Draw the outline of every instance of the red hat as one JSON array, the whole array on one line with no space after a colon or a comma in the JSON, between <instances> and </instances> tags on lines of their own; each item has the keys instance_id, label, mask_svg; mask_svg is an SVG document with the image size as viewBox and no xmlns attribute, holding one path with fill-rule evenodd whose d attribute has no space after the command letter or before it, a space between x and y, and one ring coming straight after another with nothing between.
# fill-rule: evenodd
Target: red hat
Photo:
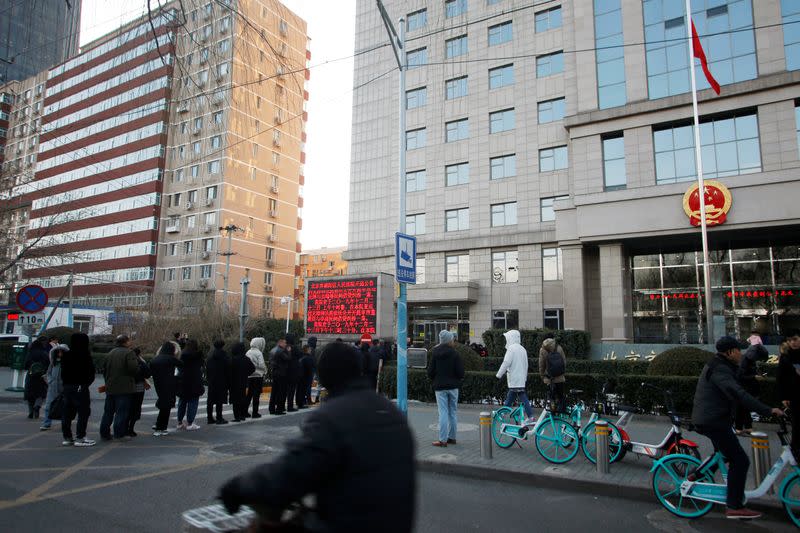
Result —
<instances>
[{"instance_id":1,"label":"red hat","mask_svg":"<svg viewBox=\"0 0 800 533\"><path fill-rule=\"evenodd\" d=\"M365 342L370 343L372 342L372 338L370 334L368 333L364 333L361 337L360 342Z\"/></svg>"}]
</instances>

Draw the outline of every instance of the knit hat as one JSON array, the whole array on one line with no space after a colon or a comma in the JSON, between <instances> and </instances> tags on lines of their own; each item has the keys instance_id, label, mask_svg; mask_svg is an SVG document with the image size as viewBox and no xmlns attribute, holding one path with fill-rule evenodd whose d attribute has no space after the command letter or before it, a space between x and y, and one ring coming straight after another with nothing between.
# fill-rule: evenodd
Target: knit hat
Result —
<instances>
[{"instance_id":1,"label":"knit hat","mask_svg":"<svg viewBox=\"0 0 800 533\"><path fill-rule=\"evenodd\" d=\"M439 334L439 340L440 344L448 344L454 340L454 334L447 330L442 330Z\"/></svg>"},{"instance_id":2,"label":"knit hat","mask_svg":"<svg viewBox=\"0 0 800 533\"><path fill-rule=\"evenodd\" d=\"M363 342L370 343L372 342L372 338L370 334L369 333L365 333L361 335L360 342L365 343Z\"/></svg>"},{"instance_id":3,"label":"knit hat","mask_svg":"<svg viewBox=\"0 0 800 533\"><path fill-rule=\"evenodd\" d=\"M743 344L738 341L738 340L731 336L723 336L717 341L715 346L718 353L723 353L735 349L743 349Z\"/></svg>"}]
</instances>

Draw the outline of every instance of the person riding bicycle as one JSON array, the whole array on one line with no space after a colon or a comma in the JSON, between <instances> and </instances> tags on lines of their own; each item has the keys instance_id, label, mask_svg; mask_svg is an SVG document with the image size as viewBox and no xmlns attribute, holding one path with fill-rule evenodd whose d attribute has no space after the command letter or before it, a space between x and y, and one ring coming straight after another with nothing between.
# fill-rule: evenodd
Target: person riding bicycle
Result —
<instances>
[{"instance_id":1,"label":"person riding bicycle","mask_svg":"<svg viewBox=\"0 0 800 533\"><path fill-rule=\"evenodd\" d=\"M740 444L732 427L737 409L739 405L762 416L784 416L780 409L770 407L762 403L749 394L737 381L737 372L742 355L740 343L733 337L723 336L716 343L716 354L704 367L697 384L693 405L692 418L698 432L711 440L715 450L721 452L729 464L727 484L727 504L726 517L730 519L752 519L761 517L761 513L744 507L745 483L750 462L747 455Z\"/></svg>"},{"instance_id":2,"label":"person riding bicycle","mask_svg":"<svg viewBox=\"0 0 800 533\"><path fill-rule=\"evenodd\" d=\"M405 417L389 400L375 392L362 374L362 356L352 345L334 341L325 346L318 363L317 370L320 382L329 392L328 399L318 408L309 413L301 425L301 436L287 444L286 450L273 461L256 467L228 481L220 489L220 498L230 513L235 513L241 505L252 505L257 511L268 510L269 517L260 516L263 526L280 517L280 512L309 494L316 494L316 512L304 518L303 527L309 531L343 532L372 531L407 533L413 529L414 519L416 470L414 440Z\"/></svg>"},{"instance_id":3,"label":"person riding bicycle","mask_svg":"<svg viewBox=\"0 0 800 533\"><path fill-rule=\"evenodd\" d=\"M526 390L526 384L528 369L528 361L527 352L520 342L520 332L516 330L510 330L503 334L506 340L506 352L502 363L496 375L499 380L507 374L508 393L504 405L511 407L516 399L521 402L527 418L526 423L532 422L533 416L533 410L527 397Z\"/></svg>"}]
</instances>

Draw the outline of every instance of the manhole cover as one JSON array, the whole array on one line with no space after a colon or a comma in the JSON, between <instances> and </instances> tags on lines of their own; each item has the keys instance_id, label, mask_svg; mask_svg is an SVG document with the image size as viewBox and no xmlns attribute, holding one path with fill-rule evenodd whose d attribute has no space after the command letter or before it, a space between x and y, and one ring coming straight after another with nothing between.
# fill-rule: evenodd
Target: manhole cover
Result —
<instances>
[{"instance_id":1,"label":"manhole cover","mask_svg":"<svg viewBox=\"0 0 800 533\"><path fill-rule=\"evenodd\" d=\"M478 428L478 426L474 424L464 423L465 424L459 423L457 426L457 432L461 432L476 431ZM430 430L438 431L438 424L431 424L428 426Z\"/></svg>"},{"instance_id":2,"label":"manhole cover","mask_svg":"<svg viewBox=\"0 0 800 533\"><path fill-rule=\"evenodd\" d=\"M277 448L262 444L254 443L240 442L220 445L205 449L201 452L208 455L217 456L253 456L269 454L279 451Z\"/></svg>"},{"instance_id":3,"label":"manhole cover","mask_svg":"<svg viewBox=\"0 0 800 533\"><path fill-rule=\"evenodd\" d=\"M457 462L458 458L455 454L443 453L441 454L437 454L429 456L428 460L439 462L453 463Z\"/></svg>"},{"instance_id":4,"label":"manhole cover","mask_svg":"<svg viewBox=\"0 0 800 533\"><path fill-rule=\"evenodd\" d=\"M570 472L569 468L558 466L545 467L544 472L550 474L562 476L567 476Z\"/></svg>"}]
</instances>

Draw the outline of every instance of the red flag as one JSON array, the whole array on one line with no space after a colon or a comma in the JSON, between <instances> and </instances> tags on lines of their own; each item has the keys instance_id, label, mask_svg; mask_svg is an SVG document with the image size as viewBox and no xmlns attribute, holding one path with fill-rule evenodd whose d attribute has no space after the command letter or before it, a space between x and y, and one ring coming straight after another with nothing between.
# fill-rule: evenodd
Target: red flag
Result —
<instances>
[{"instance_id":1,"label":"red flag","mask_svg":"<svg viewBox=\"0 0 800 533\"><path fill-rule=\"evenodd\" d=\"M706 77L708 82L718 96L720 93L720 86L709 70L707 60L693 21L691 21L692 29L693 50L694 56L700 60L702 69Z\"/></svg>"}]
</instances>

